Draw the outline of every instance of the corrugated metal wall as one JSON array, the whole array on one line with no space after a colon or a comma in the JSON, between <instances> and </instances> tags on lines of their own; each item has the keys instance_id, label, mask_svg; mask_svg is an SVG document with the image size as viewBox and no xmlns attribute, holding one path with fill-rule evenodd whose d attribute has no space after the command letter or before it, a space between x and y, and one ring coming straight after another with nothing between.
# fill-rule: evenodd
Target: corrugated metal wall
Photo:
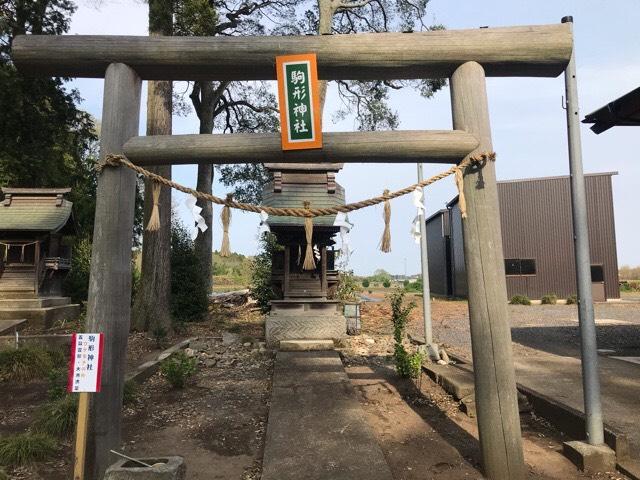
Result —
<instances>
[{"instance_id":1,"label":"corrugated metal wall","mask_svg":"<svg viewBox=\"0 0 640 480\"><path fill-rule=\"evenodd\" d=\"M452 283L453 290L451 296L458 297L467 297L468 293L466 271L464 260L464 249L463 240L462 219L458 204L456 203L450 209L451 241L450 239L451 259Z\"/></svg>"},{"instance_id":2,"label":"corrugated metal wall","mask_svg":"<svg viewBox=\"0 0 640 480\"><path fill-rule=\"evenodd\" d=\"M430 291L435 294L440 295L448 295L447 286L447 281L448 269L446 265L446 238L444 232L444 228L445 214L448 218L449 214L447 210L441 210L431 217L426 224L426 230L428 249L428 263Z\"/></svg>"},{"instance_id":3,"label":"corrugated metal wall","mask_svg":"<svg viewBox=\"0 0 640 480\"><path fill-rule=\"evenodd\" d=\"M507 276L507 289L509 297L516 294L524 294L532 298L538 298L548 293L554 293L563 299L576 292L575 266L569 177L554 177L550 178L498 182L504 255L505 259L536 259L536 275ZM587 195L590 250L593 265L603 265L606 298L619 298L618 272L611 178L611 173L589 175L585 177ZM457 203L450 208L451 230L451 247L453 283L453 296L463 297L467 296L466 272L464 266L464 255L462 239L462 221ZM435 252L429 243L429 257L442 254Z\"/></svg>"}]
</instances>

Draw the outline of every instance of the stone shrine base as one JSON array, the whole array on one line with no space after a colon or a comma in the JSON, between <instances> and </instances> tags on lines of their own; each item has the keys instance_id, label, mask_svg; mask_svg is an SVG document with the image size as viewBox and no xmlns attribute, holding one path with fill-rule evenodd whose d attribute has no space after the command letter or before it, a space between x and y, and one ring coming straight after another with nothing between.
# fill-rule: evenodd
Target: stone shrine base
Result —
<instances>
[{"instance_id":1,"label":"stone shrine base","mask_svg":"<svg viewBox=\"0 0 640 480\"><path fill-rule=\"evenodd\" d=\"M301 340L308 339L331 340L341 338L346 335L346 320L342 313L341 303L337 301L327 300L302 299L300 300L278 300L272 301L272 309L266 320L266 342L271 347L278 347L280 340Z\"/></svg>"}]
</instances>

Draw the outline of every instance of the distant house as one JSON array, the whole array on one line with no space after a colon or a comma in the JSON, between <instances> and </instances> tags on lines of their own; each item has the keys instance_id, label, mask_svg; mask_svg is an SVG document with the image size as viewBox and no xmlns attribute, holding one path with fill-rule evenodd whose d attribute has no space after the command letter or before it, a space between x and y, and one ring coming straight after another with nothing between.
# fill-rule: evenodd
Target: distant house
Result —
<instances>
[{"instance_id":1,"label":"distant house","mask_svg":"<svg viewBox=\"0 0 640 480\"><path fill-rule=\"evenodd\" d=\"M548 293L554 293L561 298L577 293L569 177L561 176L504 181L498 182L498 189L505 270L508 296L522 294L536 300ZM594 300L603 301L609 298L620 298L611 178L616 172L585 175L588 207L588 217L592 283ZM430 286L432 293L454 297L466 297L468 292L464 258L462 222L457 196L443 209L430 216L426 221Z\"/></svg>"},{"instance_id":2,"label":"distant house","mask_svg":"<svg viewBox=\"0 0 640 480\"><path fill-rule=\"evenodd\" d=\"M71 248L63 243L64 236L74 235L76 231L72 214L72 203L64 198L71 190L67 188L50 189L12 188L1 188L5 198L0 205L0 297L7 299L30 298L58 296L62 294L62 282L71 265Z\"/></svg>"}]
</instances>

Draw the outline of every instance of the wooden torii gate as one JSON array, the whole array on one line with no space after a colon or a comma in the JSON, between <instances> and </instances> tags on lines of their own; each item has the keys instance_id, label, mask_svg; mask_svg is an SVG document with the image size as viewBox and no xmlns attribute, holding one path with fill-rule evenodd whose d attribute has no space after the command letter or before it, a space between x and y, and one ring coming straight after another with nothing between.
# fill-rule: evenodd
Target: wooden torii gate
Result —
<instances>
[{"instance_id":1,"label":"wooden torii gate","mask_svg":"<svg viewBox=\"0 0 640 480\"><path fill-rule=\"evenodd\" d=\"M485 81L486 76L516 77L520 76L555 77L562 73L570 60L573 47L572 25L568 24L469 30L324 36L256 37L18 36L13 43L13 60L22 73L46 76L105 78L100 155L125 154L132 162L142 165L191 163L322 162L409 162L460 163L468 154L492 151L492 144ZM275 80L275 56L300 53L317 53L319 77L325 80L354 79L358 80L436 78L450 78L453 131L388 132L326 133L323 149L310 151L281 151L279 134L138 136L141 80ZM506 299L506 289L494 164L489 162L466 169L464 180L468 217L463 224L478 424L484 472L489 479L523 479L525 475ZM92 397L87 477L99 480L111 460L109 450L120 445L120 419L127 338L130 320L130 253L134 213L135 173L125 168L105 168L99 177L86 328L105 333L105 354L102 393Z\"/></svg>"}]
</instances>

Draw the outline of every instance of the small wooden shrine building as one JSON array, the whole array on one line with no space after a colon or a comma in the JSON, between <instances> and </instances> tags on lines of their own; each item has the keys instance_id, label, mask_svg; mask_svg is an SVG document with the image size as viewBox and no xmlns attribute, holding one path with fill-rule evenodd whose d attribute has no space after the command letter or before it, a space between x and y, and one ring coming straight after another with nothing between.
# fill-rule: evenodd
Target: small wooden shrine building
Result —
<instances>
[{"instance_id":1,"label":"small wooden shrine building","mask_svg":"<svg viewBox=\"0 0 640 480\"><path fill-rule=\"evenodd\" d=\"M303 270L306 243L304 218L272 216L268 218L269 227L283 249L275 252L272 261L272 286L277 298L271 302L272 308L267 324L267 342L272 343L286 339L306 339L337 338L345 335L346 325L338 300L333 300L338 280L338 274L335 267L336 254L334 237L341 227L334 225L335 214L314 218L312 239L316 268L312 270ZM265 186L263 193L263 206L286 208L302 207L307 200L315 208L339 206L345 203L344 188L335 181L336 174L344 165L339 163L311 164L270 163L264 165L273 174L273 180Z\"/></svg>"},{"instance_id":2,"label":"small wooden shrine building","mask_svg":"<svg viewBox=\"0 0 640 480\"><path fill-rule=\"evenodd\" d=\"M59 296L62 292L62 281L71 267L71 247L63 245L63 236L74 235L76 231L72 213L72 203L64 197L72 190L68 188L1 188L4 198L0 207L0 298L35 298L43 296Z\"/></svg>"}]
</instances>

